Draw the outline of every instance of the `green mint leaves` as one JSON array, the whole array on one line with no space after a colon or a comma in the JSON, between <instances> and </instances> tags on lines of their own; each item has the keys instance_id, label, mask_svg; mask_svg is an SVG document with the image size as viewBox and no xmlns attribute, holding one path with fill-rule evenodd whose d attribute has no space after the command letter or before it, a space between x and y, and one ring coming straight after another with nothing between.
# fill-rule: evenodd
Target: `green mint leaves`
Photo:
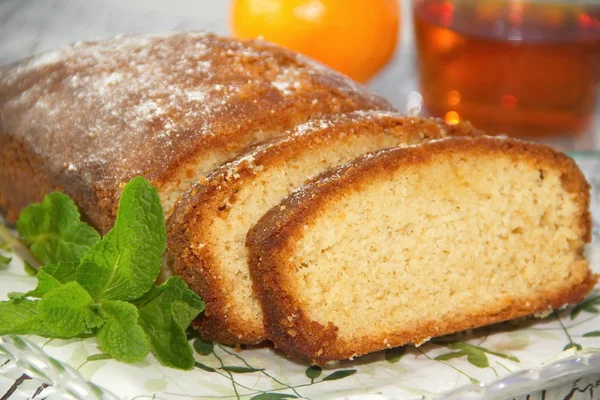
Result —
<instances>
[{"instance_id":1,"label":"green mint leaves","mask_svg":"<svg viewBox=\"0 0 600 400\"><path fill-rule=\"evenodd\" d=\"M156 191L142 178L134 178L122 193L118 215L113 229L101 240L95 243L90 250L86 252L77 270L77 281L81 283L96 300L133 300L139 298L151 288L160 272L162 261L162 255L166 247L166 237L163 211Z\"/></svg>"},{"instance_id":2,"label":"green mint leaves","mask_svg":"<svg viewBox=\"0 0 600 400\"><path fill-rule=\"evenodd\" d=\"M103 321L93 310L94 301L88 292L78 282L70 282L54 289L45 294L39 303L37 310L45 326L55 335L59 337L74 337L89 331L102 325Z\"/></svg>"},{"instance_id":3,"label":"green mint leaves","mask_svg":"<svg viewBox=\"0 0 600 400\"><path fill-rule=\"evenodd\" d=\"M67 262L65 263L60 263L50 264L43 267L36 274L38 281L37 287L33 290L26 293L9 293L9 298L16 301L27 297L42 298L47 293L63 284L75 280L75 273L78 263L76 262Z\"/></svg>"},{"instance_id":4,"label":"green mint leaves","mask_svg":"<svg viewBox=\"0 0 600 400\"><path fill-rule=\"evenodd\" d=\"M47 195L42 203L32 205L23 210L17 224L18 232L30 247L31 252L45 264L37 273L38 287L27 293L9 293L9 301L0 302L0 334L33 334L53 338L69 338L96 335L100 349L109 356L122 362L135 362L143 360L152 351L162 364L178 369L191 369L194 364L193 352L184 333L192 320L204 310L204 303L179 277L174 276L158 287L154 284L162 266L162 255L166 247L166 235L163 212L156 189L141 177L136 177L123 188L115 225L103 238L92 228L80 220L80 215L73 201L66 195L57 192Z\"/></svg>"},{"instance_id":5,"label":"green mint leaves","mask_svg":"<svg viewBox=\"0 0 600 400\"><path fill-rule=\"evenodd\" d=\"M38 307L39 301L32 301L26 299L18 303L6 302L0 302L0 335L11 334L34 334L42 336L51 336L52 334L44 325L38 313Z\"/></svg>"},{"instance_id":6,"label":"green mint leaves","mask_svg":"<svg viewBox=\"0 0 600 400\"><path fill-rule=\"evenodd\" d=\"M204 304L196 294L188 289L184 281L177 276L173 276L160 286L154 287L142 298L137 303L139 311L139 322L148 335L156 355L164 365L186 369L191 369L194 364L193 352L187 340L185 331L191 322L204 308Z\"/></svg>"},{"instance_id":7,"label":"green mint leaves","mask_svg":"<svg viewBox=\"0 0 600 400\"><path fill-rule=\"evenodd\" d=\"M83 255L94 243L100 239L98 232L80 220L80 215L73 201L64 194L56 192L46 195L42 203L31 205L22 211L17 224L17 231L35 257L45 264L58 262L79 261Z\"/></svg>"},{"instance_id":8,"label":"green mint leaves","mask_svg":"<svg viewBox=\"0 0 600 400\"><path fill-rule=\"evenodd\" d=\"M133 304L123 301L107 300L100 303L100 314L103 318L105 323L98 332L97 336L99 345L102 350L117 360L127 362L134 362L143 360L151 349L150 342L144 330L138 322L139 318L138 310ZM170 365L163 362L166 365L182 368L187 366L180 363L175 363L175 365Z\"/></svg>"}]
</instances>

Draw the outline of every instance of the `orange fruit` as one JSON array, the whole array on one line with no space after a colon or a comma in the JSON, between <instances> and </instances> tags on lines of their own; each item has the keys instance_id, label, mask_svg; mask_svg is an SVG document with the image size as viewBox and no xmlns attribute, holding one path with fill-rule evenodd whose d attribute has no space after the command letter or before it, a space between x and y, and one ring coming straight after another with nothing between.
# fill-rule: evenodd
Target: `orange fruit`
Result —
<instances>
[{"instance_id":1,"label":"orange fruit","mask_svg":"<svg viewBox=\"0 0 600 400\"><path fill-rule=\"evenodd\" d=\"M248 39L260 37L311 57L361 82L365 82L384 66L393 54L396 45L400 13L398 0L232 0L230 19L232 32L237 38Z\"/></svg>"}]
</instances>

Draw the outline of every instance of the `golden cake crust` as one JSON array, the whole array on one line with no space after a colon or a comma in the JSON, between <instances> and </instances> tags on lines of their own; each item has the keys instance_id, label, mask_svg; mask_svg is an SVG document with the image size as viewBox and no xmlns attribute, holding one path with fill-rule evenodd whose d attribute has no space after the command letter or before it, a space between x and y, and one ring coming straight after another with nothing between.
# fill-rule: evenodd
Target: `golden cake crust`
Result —
<instances>
[{"instance_id":1,"label":"golden cake crust","mask_svg":"<svg viewBox=\"0 0 600 400\"><path fill-rule=\"evenodd\" d=\"M42 198L48 190L61 189L72 197L95 226L105 231L113 224L120 187L137 174L144 176L158 188L164 206L170 207L175 200L168 198L172 190L183 189L198 172L197 165L205 161L213 168L248 145L321 115L363 109L393 109L387 101L371 94L348 78L298 54L261 41L243 42L200 32L131 36L79 43L0 69L0 194L0 204L10 221L14 221L21 208ZM32 181L38 185L30 189Z\"/></svg>"},{"instance_id":2,"label":"golden cake crust","mask_svg":"<svg viewBox=\"0 0 600 400\"><path fill-rule=\"evenodd\" d=\"M212 241L210 225L215 218L228 218L228 204L235 203L237 192L255 177L255 168L283 167L288 160L298 154L334 141L360 135L376 137L385 133L400 137L408 144L451 136L468 136L480 134L469 124L448 125L439 120L405 117L394 113L377 111L359 111L346 114L332 115L297 126L286 135L269 139L256 145L215 170L181 199L167 223L169 249L174 258L173 270L185 280L189 287L201 296L206 303L206 311L193 323L202 336L222 343L239 344L252 344L261 342L267 339L263 326L251 326L238 316L236 307L232 307L228 298L231 294L230 285L221 275L216 265L220 257L209 244L198 248L198 243L208 243Z\"/></svg>"},{"instance_id":3,"label":"golden cake crust","mask_svg":"<svg viewBox=\"0 0 600 400\"><path fill-rule=\"evenodd\" d=\"M529 299L529 308L522 304L507 304L501 312L443 321L425 326L417 331L384 333L379 337L368 338L361 342L341 343L337 336L337 327L330 322L328 327L310 319L285 286L285 280L279 267L291 256L292 244L302 236L303 227L319 215L331 202L358 188L362 184L395 171L399 166L424 164L430 162L435 154L461 151L471 155L494 153L511 156L534 165L557 169L562 172L562 185L566 191L579 194L579 206L582 212L579 222L583 232L582 243L589 243L591 239L591 217L589 213L590 187L580 170L571 158L543 146L511 139L481 136L472 138L449 138L410 147L384 150L359 158L355 161L325 172L294 192L277 206L273 208L252 228L247 237L250 270L255 290L260 299L265 317L265 328L269 337L277 347L283 349L288 355L321 364L328 361L349 358L390 347L412 344L419 345L430 338L556 309L564 305L581 301L599 279L590 270L577 286L554 293L544 293L537 297ZM589 263L583 258L583 245L579 251L580 263Z\"/></svg>"}]
</instances>

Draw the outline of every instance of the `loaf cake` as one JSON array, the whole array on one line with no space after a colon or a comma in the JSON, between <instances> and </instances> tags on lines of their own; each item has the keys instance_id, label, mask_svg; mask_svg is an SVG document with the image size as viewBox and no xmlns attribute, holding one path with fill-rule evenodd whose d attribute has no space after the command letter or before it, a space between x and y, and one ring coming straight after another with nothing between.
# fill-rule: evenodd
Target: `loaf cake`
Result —
<instances>
[{"instance_id":1,"label":"loaf cake","mask_svg":"<svg viewBox=\"0 0 600 400\"><path fill-rule=\"evenodd\" d=\"M393 109L387 101L371 94L353 81L302 56L274 45L259 41L242 42L201 32L120 37L71 45L61 50L49 52L0 69L0 207L10 223L14 222L23 206L42 200L44 194L56 190L64 191L77 203L86 219L103 232L112 226L122 185L135 176L142 175L158 188L163 207L168 215L177 199L209 170L232 157L248 145L278 134L296 125L326 114L366 109Z\"/></svg>"},{"instance_id":2,"label":"loaf cake","mask_svg":"<svg viewBox=\"0 0 600 400\"><path fill-rule=\"evenodd\" d=\"M252 280L263 309L268 337L288 354L309 359L316 363L349 358L370 352L406 344L421 344L430 338L519 317L543 313L580 300L591 290L597 279L582 254L585 244L590 241L589 186L573 160L546 147L509 139L480 137L453 137L402 148L381 150L324 173L296 191L270 210L249 232L247 240Z\"/></svg>"},{"instance_id":3,"label":"loaf cake","mask_svg":"<svg viewBox=\"0 0 600 400\"><path fill-rule=\"evenodd\" d=\"M407 145L454 135L476 135L469 124L450 126L433 120L405 117L392 113L377 111L358 111L347 114L333 115L299 125L288 134L265 141L243 153L235 159L217 168L179 202L167 224L170 254L174 257L173 270L185 280L206 302L205 312L193 323L202 336L220 342L235 344L251 344L266 340L260 303L253 293L247 263L246 234L262 215L308 178L334 166L347 162L364 153L384 148Z\"/></svg>"}]
</instances>

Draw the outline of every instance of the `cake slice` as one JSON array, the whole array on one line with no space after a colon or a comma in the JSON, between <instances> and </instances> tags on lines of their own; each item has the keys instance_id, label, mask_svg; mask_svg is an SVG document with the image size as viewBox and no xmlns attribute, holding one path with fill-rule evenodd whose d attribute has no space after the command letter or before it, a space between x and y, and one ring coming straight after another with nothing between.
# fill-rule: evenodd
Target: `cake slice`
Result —
<instances>
[{"instance_id":1,"label":"cake slice","mask_svg":"<svg viewBox=\"0 0 600 400\"><path fill-rule=\"evenodd\" d=\"M481 136L442 139L404 148L382 150L325 173L296 191L268 212L248 233L251 278L263 308L268 338L288 354L309 359L316 363L348 358L383 349L408 344L418 345L433 337L551 310L583 299L597 281L583 255L584 245L590 241L589 185L573 160L546 147L510 139Z\"/></svg>"},{"instance_id":2,"label":"cake slice","mask_svg":"<svg viewBox=\"0 0 600 400\"><path fill-rule=\"evenodd\" d=\"M247 264L246 234L262 215L308 178L334 166L347 162L364 153L384 148L417 143L434 138L440 138L450 135L474 135L471 125L448 126L437 121L406 117L391 113L372 111L330 116L298 126L290 134L263 142L215 170L199 185L181 199L167 225L170 251L174 260L173 269L206 301L206 310L194 324L202 336L216 341L235 344L260 342L266 340L260 304L253 292Z\"/></svg>"},{"instance_id":3,"label":"cake slice","mask_svg":"<svg viewBox=\"0 0 600 400\"><path fill-rule=\"evenodd\" d=\"M363 109L394 109L389 102L372 94L350 79L298 54L262 41L240 41L202 32L186 32L118 37L74 44L0 69L0 213L5 214L9 222L14 222L23 206L42 200L44 195L55 190L64 191L76 202L85 218L104 233L113 225L122 185L137 175L144 176L157 188L165 213L169 214L179 197L210 170L237 154L249 145L282 133L300 123L332 113L340 113Z\"/></svg>"}]
</instances>

